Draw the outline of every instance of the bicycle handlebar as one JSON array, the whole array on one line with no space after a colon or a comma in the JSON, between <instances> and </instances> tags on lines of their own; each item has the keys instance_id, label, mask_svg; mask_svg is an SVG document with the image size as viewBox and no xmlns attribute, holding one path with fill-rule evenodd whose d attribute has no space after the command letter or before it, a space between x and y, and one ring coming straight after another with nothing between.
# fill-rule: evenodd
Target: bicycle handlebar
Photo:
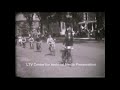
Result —
<instances>
[{"instance_id":1,"label":"bicycle handlebar","mask_svg":"<svg viewBox=\"0 0 120 90\"><path fill-rule=\"evenodd\" d=\"M71 46L63 46L63 48L68 49L73 49L73 47Z\"/></svg>"}]
</instances>

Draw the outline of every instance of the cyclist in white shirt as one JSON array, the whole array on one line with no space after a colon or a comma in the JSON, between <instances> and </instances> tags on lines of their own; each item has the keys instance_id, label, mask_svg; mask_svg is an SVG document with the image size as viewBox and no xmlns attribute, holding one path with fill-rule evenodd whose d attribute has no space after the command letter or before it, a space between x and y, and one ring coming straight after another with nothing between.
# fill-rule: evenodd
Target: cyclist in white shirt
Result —
<instances>
[{"instance_id":1,"label":"cyclist in white shirt","mask_svg":"<svg viewBox=\"0 0 120 90\"><path fill-rule=\"evenodd\" d=\"M18 38L18 42L21 47L22 44L22 37L20 35Z\"/></svg>"},{"instance_id":2,"label":"cyclist in white shirt","mask_svg":"<svg viewBox=\"0 0 120 90\"><path fill-rule=\"evenodd\" d=\"M29 39L30 44L30 48L34 48L33 43L34 43L34 39L35 38L31 37Z\"/></svg>"},{"instance_id":3,"label":"cyclist in white shirt","mask_svg":"<svg viewBox=\"0 0 120 90\"><path fill-rule=\"evenodd\" d=\"M52 44L55 49L55 39L52 38L50 34L48 40L47 38L47 43L49 46L49 51L50 49L50 45Z\"/></svg>"}]
</instances>

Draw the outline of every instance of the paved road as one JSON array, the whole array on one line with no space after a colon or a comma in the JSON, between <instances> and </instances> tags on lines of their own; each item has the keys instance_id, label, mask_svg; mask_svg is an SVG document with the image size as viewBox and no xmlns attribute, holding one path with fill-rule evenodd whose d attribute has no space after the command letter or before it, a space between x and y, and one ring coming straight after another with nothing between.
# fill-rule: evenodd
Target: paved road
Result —
<instances>
[{"instance_id":1,"label":"paved road","mask_svg":"<svg viewBox=\"0 0 120 90\"><path fill-rule=\"evenodd\" d=\"M29 45L27 42L27 46L25 49L19 46L16 46L16 75L19 77L55 77L104 77L105 75L105 47L104 42L88 41L89 42L74 44L74 49L72 50L73 62L74 65L70 67L71 66L54 66L57 65L61 62L61 54L62 56L61 50L63 50L62 45L62 43L56 43L56 54L55 56L51 56L49 53L47 44L45 43L42 44L42 52L37 52L36 49L31 49L30 50ZM82 64L91 64L90 63L95 65L93 66L79 66Z\"/></svg>"}]
</instances>

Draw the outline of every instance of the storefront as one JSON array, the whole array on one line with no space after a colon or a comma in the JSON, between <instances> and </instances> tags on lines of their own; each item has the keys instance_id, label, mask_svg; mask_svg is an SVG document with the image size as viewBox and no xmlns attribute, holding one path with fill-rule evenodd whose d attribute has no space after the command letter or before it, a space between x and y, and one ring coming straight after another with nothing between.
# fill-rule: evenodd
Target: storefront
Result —
<instances>
[{"instance_id":1,"label":"storefront","mask_svg":"<svg viewBox=\"0 0 120 90\"><path fill-rule=\"evenodd\" d=\"M97 23L95 14L96 13L87 12L83 13L83 20L82 21L78 23L80 30L79 29L80 35L79 33L80 37L87 38L95 37L95 33L96 27L97 24L96 25L96 21Z\"/></svg>"},{"instance_id":2,"label":"storefront","mask_svg":"<svg viewBox=\"0 0 120 90\"><path fill-rule=\"evenodd\" d=\"M80 32L81 34L80 33L81 37L86 38L95 37L96 23L96 21L88 21L84 22L80 22L79 24Z\"/></svg>"}]
</instances>

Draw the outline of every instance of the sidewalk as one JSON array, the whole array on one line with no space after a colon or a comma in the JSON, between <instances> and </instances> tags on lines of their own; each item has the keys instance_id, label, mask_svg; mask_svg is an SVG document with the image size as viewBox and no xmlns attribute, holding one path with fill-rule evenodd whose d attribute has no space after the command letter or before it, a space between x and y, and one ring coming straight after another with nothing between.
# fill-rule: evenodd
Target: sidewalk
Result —
<instances>
[{"instance_id":1,"label":"sidewalk","mask_svg":"<svg viewBox=\"0 0 120 90\"><path fill-rule=\"evenodd\" d=\"M74 38L74 40L95 40L95 38Z\"/></svg>"},{"instance_id":2,"label":"sidewalk","mask_svg":"<svg viewBox=\"0 0 120 90\"><path fill-rule=\"evenodd\" d=\"M99 40L95 40L95 38L74 38L74 40L78 40L91 41L97 41ZM101 38L103 39L99 41L106 41L105 40L105 38Z\"/></svg>"},{"instance_id":3,"label":"sidewalk","mask_svg":"<svg viewBox=\"0 0 120 90\"><path fill-rule=\"evenodd\" d=\"M80 40L78 39L85 40L95 40L95 38L75 38L77 37L73 38L77 40L77 39ZM56 39L64 39L64 37L56 37ZM105 40L105 38L102 38L102 40Z\"/></svg>"},{"instance_id":4,"label":"sidewalk","mask_svg":"<svg viewBox=\"0 0 120 90\"><path fill-rule=\"evenodd\" d=\"M95 38L73 38L76 39L87 40L95 40ZM105 39L106 38L102 38L103 42Z\"/></svg>"}]
</instances>

